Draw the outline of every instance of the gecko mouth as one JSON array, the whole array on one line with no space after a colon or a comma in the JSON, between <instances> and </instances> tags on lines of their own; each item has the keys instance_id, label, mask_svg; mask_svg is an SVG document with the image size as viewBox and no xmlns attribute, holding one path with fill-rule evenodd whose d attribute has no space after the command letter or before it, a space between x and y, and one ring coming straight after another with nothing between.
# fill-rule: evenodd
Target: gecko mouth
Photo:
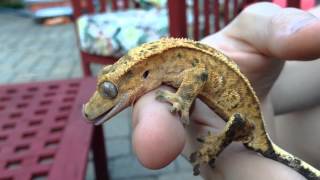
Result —
<instances>
[{"instance_id":1,"label":"gecko mouth","mask_svg":"<svg viewBox=\"0 0 320 180\"><path fill-rule=\"evenodd\" d=\"M112 107L112 108L105 112L100 115L94 119L93 120L94 125L99 125L103 123L112 117L107 117L107 115L111 116L111 114L109 114L114 107Z\"/></svg>"},{"instance_id":2,"label":"gecko mouth","mask_svg":"<svg viewBox=\"0 0 320 180\"><path fill-rule=\"evenodd\" d=\"M128 102L128 96L125 95L116 105L111 108L94 119L94 125L100 125L111 118L118 113L127 107L129 103Z\"/></svg>"}]
</instances>

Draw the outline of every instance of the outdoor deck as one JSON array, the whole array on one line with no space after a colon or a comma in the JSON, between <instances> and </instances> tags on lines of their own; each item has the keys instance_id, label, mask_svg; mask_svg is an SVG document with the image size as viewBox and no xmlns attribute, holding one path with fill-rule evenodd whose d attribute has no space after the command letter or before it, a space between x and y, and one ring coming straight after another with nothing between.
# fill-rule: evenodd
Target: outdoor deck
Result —
<instances>
[{"instance_id":1,"label":"outdoor deck","mask_svg":"<svg viewBox=\"0 0 320 180\"><path fill-rule=\"evenodd\" d=\"M79 56L73 26L72 24L47 27L38 25L29 17L24 17L14 12L0 12L0 84L14 83L36 81L71 78L82 76ZM186 160L180 157L175 161L165 168L160 170L149 170L143 167L138 161L135 156L131 146L131 136L130 109L121 113L112 120L104 125L108 152L109 172L113 180L163 180L176 179L193 180L202 178L192 176L192 168ZM94 179L93 165L90 159L87 174L87 180Z\"/></svg>"}]
</instances>

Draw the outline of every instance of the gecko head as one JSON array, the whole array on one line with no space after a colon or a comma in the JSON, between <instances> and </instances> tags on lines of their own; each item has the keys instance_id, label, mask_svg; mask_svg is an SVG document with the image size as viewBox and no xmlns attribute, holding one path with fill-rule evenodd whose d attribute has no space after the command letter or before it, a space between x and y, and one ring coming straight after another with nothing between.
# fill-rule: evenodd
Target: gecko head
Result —
<instances>
[{"instance_id":1,"label":"gecko head","mask_svg":"<svg viewBox=\"0 0 320 180\"><path fill-rule=\"evenodd\" d=\"M101 124L109 119L127 107L134 103L141 95L150 90L156 87L158 81L154 78L158 78L151 71L149 66L143 61L135 64L131 61L129 56L125 56L115 63L115 64L104 67L98 76L98 81L96 90L93 95L89 100L83 107L83 113L85 117L88 121L97 125Z\"/></svg>"},{"instance_id":2,"label":"gecko head","mask_svg":"<svg viewBox=\"0 0 320 180\"><path fill-rule=\"evenodd\" d=\"M83 113L85 117L88 121L93 123L97 125L101 124L106 121L125 108L130 104L128 94L125 93L121 95L120 96L117 84L114 83L110 81L105 81L97 84L97 89L93 95L90 99L83 107Z\"/></svg>"}]
</instances>

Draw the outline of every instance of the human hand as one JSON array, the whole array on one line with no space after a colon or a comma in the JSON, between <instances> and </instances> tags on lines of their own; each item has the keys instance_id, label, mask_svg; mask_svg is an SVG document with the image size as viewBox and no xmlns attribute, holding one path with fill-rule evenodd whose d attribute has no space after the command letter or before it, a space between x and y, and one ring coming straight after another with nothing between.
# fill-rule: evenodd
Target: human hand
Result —
<instances>
[{"instance_id":1,"label":"human hand","mask_svg":"<svg viewBox=\"0 0 320 180\"><path fill-rule=\"evenodd\" d=\"M265 119L272 119L273 115L272 108L267 96L270 89L281 71L284 63L283 59L292 59L309 60L320 56L318 49L320 43L320 39L317 35L320 29L320 25L319 20L307 13L302 11L290 9L282 9L277 6L266 3L260 3L249 7L242 13L229 25L218 33L207 37L202 42L210 45L223 52L232 59L239 65L241 70L249 79L252 83L261 101ZM181 153L187 157L197 148L198 144L195 139L201 135L205 134L209 131L216 132L224 126L224 122L211 110L199 100L196 101L191 114L191 124L184 130L180 122L178 117L172 114L168 110L168 105L155 100L155 94L153 90L139 99L134 106L133 115L133 125L134 129L133 138L133 145L139 160L144 166L154 169L160 168L168 164L172 161ZM303 177L287 167L277 162L258 156L254 152L247 150L240 144L234 142L217 157L215 170L205 167L201 169L202 176L206 179L285 179L302 179Z\"/></svg>"}]
</instances>

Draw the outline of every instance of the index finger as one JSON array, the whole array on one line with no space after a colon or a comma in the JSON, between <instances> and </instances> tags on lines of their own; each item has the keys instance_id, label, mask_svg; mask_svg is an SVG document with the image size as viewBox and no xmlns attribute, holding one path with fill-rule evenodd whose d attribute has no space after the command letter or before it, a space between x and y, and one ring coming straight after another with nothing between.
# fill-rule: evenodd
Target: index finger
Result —
<instances>
[{"instance_id":1,"label":"index finger","mask_svg":"<svg viewBox=\"0 0 320 180\"><path fill-rule=\"evenodd\" d=\"M163 103L155 100L155 89L141 97L139 99L135 104L133 108L133 126L134 130L133 135L133 147L140 162L146 167L152 169L156 169L161 168L167 165L177 157L182 151L184 147L185 143L185 134L184 129L181 123L180 123L178 115L173 115L169 110L169 104Z\"/></svg>"}]
</instances>

